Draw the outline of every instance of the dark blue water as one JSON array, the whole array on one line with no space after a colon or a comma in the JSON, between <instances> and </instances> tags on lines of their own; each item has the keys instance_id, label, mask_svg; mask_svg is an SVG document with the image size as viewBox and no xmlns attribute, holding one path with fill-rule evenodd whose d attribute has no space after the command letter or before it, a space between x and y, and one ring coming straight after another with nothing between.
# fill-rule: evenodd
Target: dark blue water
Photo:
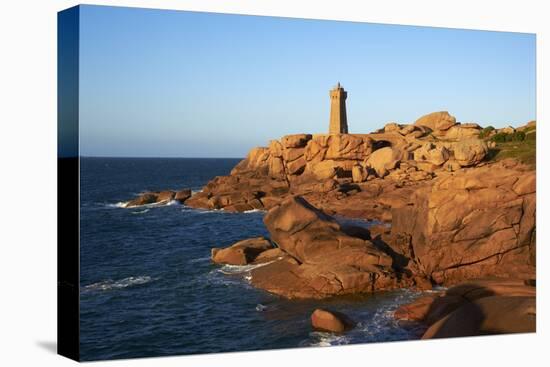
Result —
<instances>
[{"instance_id":1,"label":"dark blue water","mask_svg":"<svg viewBox=\"0 0 550 367\"><path fill-rule=\"evenodd\" d=\"M241 239L268 234L262 222L263 212L231 213L190 209L182 205L152 206L129 209L120 207L119 203L127 200L142 191L189 188L197 191L214 176L228 174L238 159L156 159L82 158L81 164L81 355L83 360L89 360L219 352L330 345L411 339L417 338L418 330L401 328L390 315L396 307L417 297L417 293L405 290L374 295L336 298L324 301L289 301L249 286L249 267L217 266L209 262L210 248L228 246ZM344 335L312 332L309 318L315 307L331 307L346 313L359 322L357 328Z\"/></svg>"}]
</instances>

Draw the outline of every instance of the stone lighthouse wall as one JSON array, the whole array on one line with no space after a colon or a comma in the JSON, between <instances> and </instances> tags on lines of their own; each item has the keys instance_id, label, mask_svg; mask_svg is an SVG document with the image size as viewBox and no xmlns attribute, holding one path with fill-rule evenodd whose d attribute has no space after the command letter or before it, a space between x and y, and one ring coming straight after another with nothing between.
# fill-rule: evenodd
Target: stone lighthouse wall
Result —
<instances>
[{"instance_id":1,"label":"stone lighthouse wall","mask_svg":"<svg viewBox=\"0 0 550 367\"><path fill-rule=\"evenodd\" d=\"M330 115L329 134L347 134L348 132L346 109L345 101L347 97L347 92L338 84L336 87L330 91L331 107Z\"/></svg>"}]
</instances>

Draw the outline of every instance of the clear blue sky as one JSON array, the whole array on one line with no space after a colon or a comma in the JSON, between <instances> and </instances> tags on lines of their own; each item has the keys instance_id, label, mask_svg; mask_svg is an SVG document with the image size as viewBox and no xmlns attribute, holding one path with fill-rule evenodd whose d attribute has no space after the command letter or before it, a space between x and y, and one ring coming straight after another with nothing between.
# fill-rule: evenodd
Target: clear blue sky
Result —
<instances>
[{"instance_id":1,"label":"clear blue sky","mask_svg":"<svg viewBox=\"0 0 550 367\"><path fill-rule=\"evenodd\" d=\"M535 36L531 34L479 31L312 20L92 6L82 6L81 11L80 36L80 145L81 155L96 156L218 157L243 157L250 148L291 133L318 133L327 131L329 114L329 89L339 80L348 92L347 107L349 128L351 133L368 133L391 121L408 124L427 112L447 110L463 122L476 122L497 127L522 124L535 118Z\"/></svg>"}]
</instances>

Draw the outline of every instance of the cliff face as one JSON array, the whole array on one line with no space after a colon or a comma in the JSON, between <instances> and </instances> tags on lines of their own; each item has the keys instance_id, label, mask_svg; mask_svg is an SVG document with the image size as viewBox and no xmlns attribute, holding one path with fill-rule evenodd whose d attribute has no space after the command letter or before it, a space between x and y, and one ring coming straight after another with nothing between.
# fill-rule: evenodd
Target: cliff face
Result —
<instances>
[{"instance_id":1,"label":"cliff face","mask_svg":"<svg viewBox=\"0 0 550 367\"><path fill-rule=\"evenodd\" d=\"M536 173L513 160L474 169L459 175L452 175L436 180L432 187L423 191L419 191L413 205L392 210L392 219L391 242L400 249L405 249L418 265L419 271L439 284L451 284L468 279L499 275L519 277L526 279L535 278Z\"/></svg>"}]
</instances>

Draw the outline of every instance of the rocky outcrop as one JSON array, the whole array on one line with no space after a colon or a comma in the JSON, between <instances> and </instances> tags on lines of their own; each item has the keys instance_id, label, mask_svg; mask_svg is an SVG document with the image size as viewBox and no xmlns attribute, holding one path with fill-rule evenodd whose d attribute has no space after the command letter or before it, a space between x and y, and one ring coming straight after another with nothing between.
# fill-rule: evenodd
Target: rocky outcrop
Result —
<instances>
[{"instance_id":1,"label":"rocky outcrop","mask_svg":"<svg viewBox=\"0 0 550 367\"><path fill-rule=\"evenodd\" d=\"M264 221L273 241L288 257L251 271L252 284L273 293L289 298L323 298L336 295L377 291L412 285L413 281L403 273L399 263L392 257L392 253L387 253L365 238L347 234L342 226L331 217L310 205L307 201L300 197L290 197L266 214Z\"/></svg>"},{"instance_id":2,"label":"rocky outcrop","mask_svg":"<svg viewBox=\"0 0 550 367\"><path fill-rule=\"evenodd\" d=\"M526 332L534 332L536 316L536 290L531 281L512 279L497 279L493 278L470 281L450 288L444 292L420 298L410 304L402 306L394 312L395 319L420 322L426 325L427 329L423 335L422 339L496 334Z\"/></svg>"},{"instance_id":3,"label":"rocky outcrop","mask_svg":"<svg viewBox=\"0 0 550 367\"><path fill-rule=\"evenodd\" d=\"M168 190L157 192L146 192L141 194L137 197L125 203L123 207L129 208L136 207L149 204L163 204L168 203L173 200L183 203L191 196L191 189L184 189L179 191L174 191Z\"/></svg>"},{"instance_id":4,"label":"rocky outcrop","mask_svg":"<svg viewBox=\"0 0 550 367\"><path fill-rule=\"evenodd\" d=\"M482 164L488 153L488 148L485 142L477 138L480 127L475 123L461 124L447 112L437 112L422 117L411 125L390 123L380 130L371 134L297 134L284 136L279 140L271 140L268 147L258 147L251 150L245 159L234 168L229 176L215 177L203 190L187 200L186 204L193 207L234 211L245 211L255 209L268 210L290 195L300 194L306 196L313 192L323 192L333 202L362 191L360 185L349 190L351 183L360 184L383 178L397 181L401 186L438 177L440 172L456 171L466 167L473 167ZM316 205L320 205L324 198L308 197ZM385 212L384 218L379 216L371 219L388 219L390 214Z\"/></svg>"},{"instance_id":5,"label":"rocky outcrop","mask_svg":"<svg viewBox=\"0 0 550 367\"><path fill-rule=\"evenodd\" d=\"M136 199L131 200L124 204L124 207L129 208L155 203L157 202L158 194L159 193L155 193L147 192L148 193L144 193L140 194Z\"/></svg>"},{"instance_id":6,"label":"rocky outcrop","mask_svg":"<svg viewBox=\"0 0 550 367\"><path fill-rule=\"evenodd\" d=\"M175 200L181 203L183 203L189 198L192 196L192 192L191 189L184 189L177 192L176 193L174 197Z\"/></svg>"},{"instance_id":7,"label":"rocky outcrop","mask_svg":"<svg viewBox=\"0 0 550 367\"><path fill-rule=\"evenodd\" d=\"M189 206L230 211L271 210L266 216L266 224L284 259L257 270L256 282L259 287L290 297L324 297L329 295L350 293L371 289L390 289L398 283L394 261L396 253L409 261L406 270L412 276L411 284L452 284L463 280L489 275L508 276L516 271L528 277L533 273L535 252L535 173L514 162L485 162L489 150L485 142L478 137L481 127L474 123L460 123L447 112L437 112L422 117L413 124L390 123L374 134L295 134L271 141L268 147L254 149L231 171L231 175L216 177L199 192L184 201ZM384 252L378 243L348 235L328 214L392 222L391 234L383 234ZM150 195L142 197L143 203L157 200ZM373 284L369 277L378 279Z\"/></svg>"},{"instance_id":8,"label":"rocky outcrop","mask_svg":"<svg viewBox=\"0 0 550 367\"><path fill-rule=\"evenodd\" d=\"M355 322L345 315L339 312L329 310L321 309L315 309L311 316L312 327L316 330L328 332L339 333L344 332L353 328L355 324Z\"/></svg>"},{"instance_id":9,"label":"rocky outcrop","mask_svg":"<svg viewBox=\"0 0 550 367\"><path fill-rule=\"evenodd\" d=\"M211 258L214 263L236 265L246 265L255 261L259 256L261 254L269 250L275 250L269 240L263 237L258 237L240 241L229 247L221 249L219 248L212 248L211 253ZM263 259L270 258L277 255L271 255L263 258Z\"/></svg>"},{"instance_id":10,"label":"rocky outcrop","mask_svg":"<svg viewBox=\"0 0 550 367\"><path fill-rule=\"evenodd\" d=\"M419 271L438 284L452 284L462 280L490 275L533 277L535 265L535 172L513 161L505 161L465 172L455 173L439 178L433 185L415 193L414 205L392 209L392 244L417 264Z\"/></svg>"}]
</instances>

